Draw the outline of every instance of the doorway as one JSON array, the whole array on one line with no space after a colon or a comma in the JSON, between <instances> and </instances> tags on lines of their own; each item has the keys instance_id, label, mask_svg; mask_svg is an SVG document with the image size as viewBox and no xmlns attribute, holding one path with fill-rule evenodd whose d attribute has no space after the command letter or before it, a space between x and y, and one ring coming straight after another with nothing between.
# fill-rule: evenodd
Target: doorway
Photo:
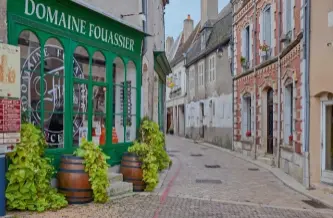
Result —
<instances>
[{"instance_id":1,"label":"doorway","mask_svg":"<svg viewBox=\"0 0 333 218\"><path fill-rule=\"evenodd\" d=\"M273 154L273 89L271 88L270 87L267 91L267 153L269 154Z\"/></svg>"},{"instance_id":2,"label":"doorway","mask_svg":"<svg viewBox=\"0 0 333 218\"><path fill-rule=\"evenodd\" d=\"M321 120L322 126L321 134L322 132L321 151L322 155L321 156L321 181L329 184L333 185L333 101L322 102L322 116Z\"/></svg>"}]
</instances>

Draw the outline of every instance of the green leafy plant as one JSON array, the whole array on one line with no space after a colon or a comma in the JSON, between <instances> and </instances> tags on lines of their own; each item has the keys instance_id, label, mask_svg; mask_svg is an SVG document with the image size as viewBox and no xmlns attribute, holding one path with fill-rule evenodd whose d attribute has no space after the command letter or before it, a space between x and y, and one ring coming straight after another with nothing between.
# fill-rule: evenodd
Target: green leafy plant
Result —
<instances>
[{"instance_id":1,"label":"green leafy plant","mask_svg":"<svg viewBox=\"0 0 333 218\"><path fill-rule=\"evenodd\" d=\"M89 179L93 192L94 202L99 203L104 203L108 201L108 196L107 189L110 184L108 178L108 170L109 166L106 161L109 157L103 153L102 149L97 145L92 142L90 142L83 140L78 149L74 153L74 155L84 158L85 171L89 174Z\"/></svg>"},{"instance_id":2,"label":"green leafy plant","mask_svg":"<svg viewBox=\"0 0 333 218\"><path fill-rule=\"evenodd\" d=\"M143 181L146 183L146 187L145 191L151 191L155 188L158 183L158 173L163 170L169 167L171 163L171 161L167 153L164 148L165 142L164 134L159 130L158 124L146 118L142 122L139 130L139 137L137 141L128 149L129 152L137 154L142 162L143 177Z\"/></svg>"},{"instance_id":3,"label":"green leafy plant","mask_svg":"<svg viewBox=\"0 0 333 218\"><path fill-rule=\"evenodd\" d=\"M57 193L56 189L51 187L51 180L52 176L55 172L54 168L51 164L51 159L44 157L44 152L47 145L41 131L32 124L23 124L21 128L21 143L18 144L14 152L8 154L11 163L6 174L6 177L8 181L8 185L6 190L7 206L8 210L24 210L37 211L41 212L49 209L53 210L65 207L68 203L63 194Z\"/></svg>"}]
</instances>

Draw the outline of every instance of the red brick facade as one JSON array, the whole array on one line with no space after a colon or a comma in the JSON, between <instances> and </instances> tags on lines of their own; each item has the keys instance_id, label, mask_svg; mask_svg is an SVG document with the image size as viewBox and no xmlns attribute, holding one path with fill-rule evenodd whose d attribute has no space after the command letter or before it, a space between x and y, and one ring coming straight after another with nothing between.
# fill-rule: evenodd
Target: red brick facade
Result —
<instances>
[{"instance_id":1,"label":"red brick facade","mask_svg":"<svg viewBox=\"0 0 333 218\"><path fill-rule=\"evenodd\" d=\"M286 0L293 1L293 21L292 40L287 44L279 41L280 37L283 32L284 10L284 0L279 1L265 0L248 1L245 4L235 0L233 4L239 3L240 7L234 6L234 103L234 149L242 152L247 151L247 155L262 156L266 154L267 130L267 123L264 113L267 106L264 99L267 93L267 89L272 88L274 93L273 102L273 161L279 165L277 156L279 147L285 148L291 152L301 153L302 139L302 83L301 60L301 44L303 36L301 32L301 20L300 16L301 6L301 0ZM272 39L271 47L272 51L271 56L267 61L261 61L259 53L261 24L259 19L260 15L267 4L271 4L272 21ZM285 146L283 132L284 124L284 92L286 83L293 84L293 123L293 142ZM251 131L252 133L251 137L244 137L242 129L242 98L245 93L251 93ZM241 66L242 48L242 31L247 25L251 25L251 30L250 32L252 39L250 44L251 48L250 68L244 71Z\"/></svg>"}]
</instances>

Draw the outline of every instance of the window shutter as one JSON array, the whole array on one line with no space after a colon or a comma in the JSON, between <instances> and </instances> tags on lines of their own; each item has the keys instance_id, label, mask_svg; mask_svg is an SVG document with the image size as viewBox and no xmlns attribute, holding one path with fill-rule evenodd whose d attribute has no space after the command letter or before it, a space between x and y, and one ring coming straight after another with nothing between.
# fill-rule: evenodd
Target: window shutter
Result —
<instances>
[{"instance_id":1,"label":"window shutter","mask_svg":"<svg viewBox=\"0 0 333 218\"><path fill-rule=\"evenodd\" d=\"M265 12L265 40L267 45L271 46L271 8L268 8Z\"/></svg>"},{"instance_id":2,"label":"window shutter","mask_svg":"<svg viewBox=\"0 0 333 218\"><path fill-rule=\"evenodd\" d=\"M289 90L286 88L285 89L284 109L284 140L287 145L289 143L290 127L291 123L290 120L290 106L291 108L290 102L291 98Z\"/></svg>"},{"instance_id":3,"label":"window shutter","mask_svg":"<svg viewBox=\"0 0 333 218\"><path fill-rule=\"evenodd\" d=\"M212 68L213 74L213 80L217 79L216 78L216 71L215 60L215 56L213 56L213 61L212 65L213 69Z\"/></svg>"},{"instance_id":4,"label":"window shutter","mask_svg":"<svg viewBox=\"0 0 333 218\"><path fill-rule=\"evenodd\" d=\"M250 63L249 61L250 67L252 66L253 56L252 52L253 40L252 32L253 28L253 24L251 23L249 27L249 57Z\"/></svg>"},{"instance_id":5,"label":"window shutter","mask_svg":"<svg viewBox=\"0 0 333 218\"><path fill-rule=\"evenodd\" d=\"M244 58L246 55L246 31L244 28L241 33L241 43L242 41L241 46L241 54Z\"/></svg>"},{"instance_id":6,"label":"window shutter","mask_svg":"<svg viewBox=\"0 0 333 218\"><path fill-rule=\"evenodd\" d=\"M242 130L244 136L246 135L247 127L247 102L245 98L242 98L242 126L241 124L242 128L243 132Z\"/></svg>"},{"instance_id":7,"label":"window shutter","mask_svg":"<svg viewBox=\"0 0 333 218\"><path fill-rule=\"evenodd\" d=\"M263 14L260 14L259 19L259 24L260 28L259 39L260 45L262 45L264 40L264 27L263 16L264 18Z\"/></svg>"}]
</instances>

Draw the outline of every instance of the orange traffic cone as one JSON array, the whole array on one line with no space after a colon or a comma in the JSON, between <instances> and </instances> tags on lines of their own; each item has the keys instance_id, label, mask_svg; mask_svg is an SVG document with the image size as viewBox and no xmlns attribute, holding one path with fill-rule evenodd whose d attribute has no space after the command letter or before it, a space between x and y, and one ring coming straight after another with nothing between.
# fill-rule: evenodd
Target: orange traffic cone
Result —
<instances>
[{"instance_id":1,"label":"orange traffic cone","mask_svg":"<svg viewBox=\"0 0 333 218\"><path fill-rule=\"evenodd\" d=\"M113 144L117 144L118 143L118 139L115 127L113 127L112 134L112 142Z\"/></svg>"}]
</instances>

